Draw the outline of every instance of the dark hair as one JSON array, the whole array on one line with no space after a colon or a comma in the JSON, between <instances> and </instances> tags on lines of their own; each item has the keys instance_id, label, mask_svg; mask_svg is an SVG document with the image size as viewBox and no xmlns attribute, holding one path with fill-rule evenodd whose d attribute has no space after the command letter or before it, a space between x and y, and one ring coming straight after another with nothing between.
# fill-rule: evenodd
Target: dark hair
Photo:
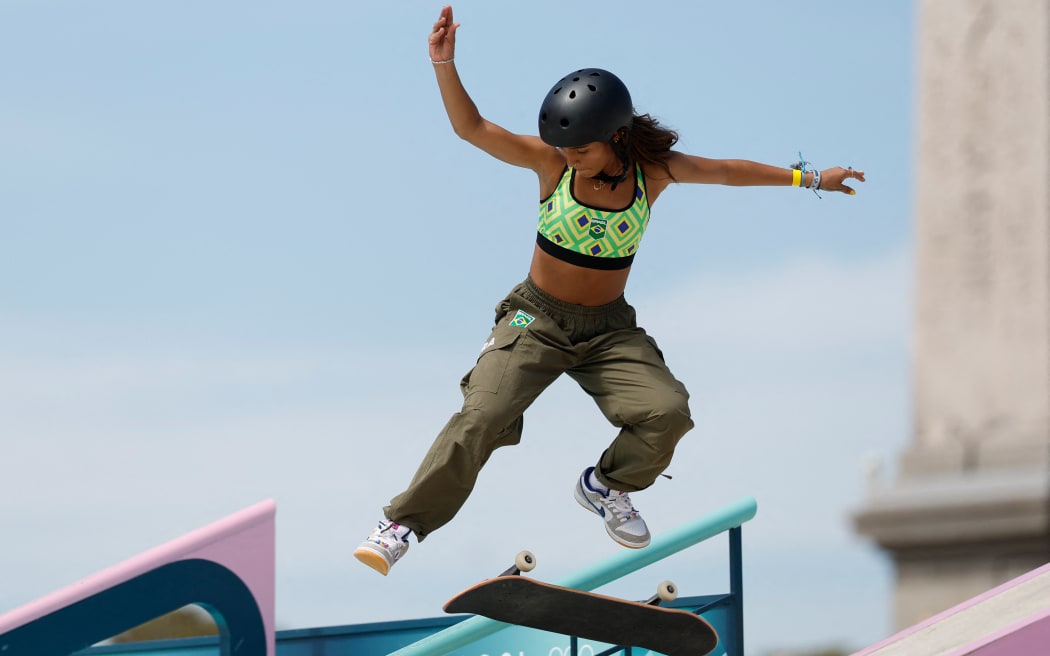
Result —
<instances>
[{"instance_id":1,"label":"dark hair","mask_svg":"<svg viewBox=\"0 0 1050 656\"><path fill-rule=\"evenodd\" d=\"M648 114L634 115L633 124L629 129L627 142L628 146L628 155L633 161L662 167L667 174L674 180L667 162L671 150L679 138L678 132L660 125L658 120Z\"/></svg>"}]
</instances>

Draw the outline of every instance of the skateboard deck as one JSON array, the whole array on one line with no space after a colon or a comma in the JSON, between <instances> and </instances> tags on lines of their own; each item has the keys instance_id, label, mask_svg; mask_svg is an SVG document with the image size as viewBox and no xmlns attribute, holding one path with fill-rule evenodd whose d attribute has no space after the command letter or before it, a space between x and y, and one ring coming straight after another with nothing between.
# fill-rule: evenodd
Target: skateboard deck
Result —
<instances>
[{"instance_id":1,"label":"skateboard deck","mask_svg":"<svg viewBox=\"0 0 1050 656\"><path fill-rule=\"evenodd\" d=\"M472 613L508 623L620 646L640 647L671 656L702 656L714 650L718 643L717 633L709 623L693 613L561 587L518 575L508 575L486 580L463 591L445 603L444 610L449 613Z\"/></svg>"}]
</instances>

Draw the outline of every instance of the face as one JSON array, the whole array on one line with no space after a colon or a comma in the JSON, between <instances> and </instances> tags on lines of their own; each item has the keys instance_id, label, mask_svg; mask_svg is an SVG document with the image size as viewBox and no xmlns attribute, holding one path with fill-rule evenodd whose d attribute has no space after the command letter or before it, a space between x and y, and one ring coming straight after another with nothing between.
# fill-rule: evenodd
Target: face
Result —
<instances>
[{"instance_id":1,"label":"face","mask_svg":"<svg viewBox=\"0 0 1050 656\"><path fill-rule=\"evenodd\" d=\"M558 148L569 166L576 169L579 174L588 177L594 177L603 171L610 174L616 174L621 167L619 160L608 143L598 142L593 142L581 146L573 147L564 147Z\"/></svg>"}]
</instances>

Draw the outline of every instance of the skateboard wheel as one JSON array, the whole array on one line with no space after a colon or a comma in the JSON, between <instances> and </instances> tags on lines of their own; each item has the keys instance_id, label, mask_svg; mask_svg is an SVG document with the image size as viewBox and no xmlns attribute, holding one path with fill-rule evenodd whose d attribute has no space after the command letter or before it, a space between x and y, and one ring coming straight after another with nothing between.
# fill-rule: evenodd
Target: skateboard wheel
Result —
<instances>
[{"instance_id":1,"label":"skateboard wheel","mask_svg":"<svg viewBox=\"0 0 1050 656\"><path fill-rule=\"evenodd\" d=\"M674 583L668 580L667 580L660 583L657 590L657 595L660 600L667 602L675 600L678 596L678 590Z\"/></svg>"},{"instance_id":2,"label":"skateboard wheel","mask_svg":"<svg viewBox=\"0 0 1050 656\"><path fill-rule=\"evenodd\" d=\"M536 565L536 557L529 551L525 550L518 553L515 558L514 564L520 571L525 572L533 570Z\"/></svg>"}]
</instances>

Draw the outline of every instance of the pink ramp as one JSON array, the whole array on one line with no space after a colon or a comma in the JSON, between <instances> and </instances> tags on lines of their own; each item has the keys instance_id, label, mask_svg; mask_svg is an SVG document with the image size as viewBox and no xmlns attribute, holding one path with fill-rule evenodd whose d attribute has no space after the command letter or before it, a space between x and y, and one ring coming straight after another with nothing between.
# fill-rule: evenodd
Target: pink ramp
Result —
<instances>
[{"instance_id":1,"label":"pink ramp","mask_svg":"<svg viewBox=\"0 0 1050 656\"><path fill-rule=\"evenodd\" d=\"M0 652L5 656L40 656L69 654L188 604L197 604L211 612L220 630L220 650L223 656L275 656L275 502L266 500L155 548L0 616Z\"/></svg>"},{"instance_id":2,"label":"pink ramp","mask_svg":"<svg viewBox=\"0 0 1050 656\"><path fill-rule=\"evenodd\" d=\"M933 617L853 655L853 656L1023 656L1050 653L1050 564L1043 566Z\"/></svg>"}]
</instances>

